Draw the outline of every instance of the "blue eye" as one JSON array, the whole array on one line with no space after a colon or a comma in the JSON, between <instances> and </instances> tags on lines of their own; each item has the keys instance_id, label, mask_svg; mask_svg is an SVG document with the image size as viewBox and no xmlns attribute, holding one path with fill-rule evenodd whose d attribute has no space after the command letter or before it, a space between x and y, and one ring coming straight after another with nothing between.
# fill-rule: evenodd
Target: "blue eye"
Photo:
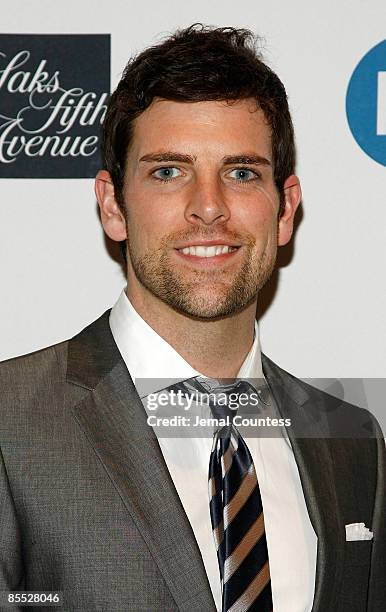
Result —
<instances>
[{"instance_id":1,"label":"blue eye","mask_svg":"<svg viewBox=\"0 0 386 612\"><path fill-rule=\"evenodd\" d=\"M155 178L164 182L168 182L173 179L180 175L180 171L178 168L172 167L162 167L164 168L159 168L152 173Z\"/></svg>"},{"instance_id":2,"label":"blue eye","mask_svg":"<svg viewBox=\"0 0 386 612\"><path fill-rule=\"evenodd\" d=\"M236 176L233 176L234 179L239 182L248 182L254 180L256 180L259 176L256 172L246 168L237 168L228 173L231 175L235 173L236 173Z\"/></svg>"}]
</instances>

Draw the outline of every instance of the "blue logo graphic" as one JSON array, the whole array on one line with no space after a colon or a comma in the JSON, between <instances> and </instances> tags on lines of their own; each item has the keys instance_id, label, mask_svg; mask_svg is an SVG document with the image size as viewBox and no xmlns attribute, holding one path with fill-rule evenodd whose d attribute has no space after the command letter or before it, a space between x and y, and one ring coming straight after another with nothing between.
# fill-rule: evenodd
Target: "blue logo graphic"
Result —
<instances>
[{"instance_id":1,"label":"blue logo graphic","mask_svg":"<svg viewBox=\"0 0 386 612\"><path fill-rule=\"evenodd\" d=\"M354 71L348 87L346 99L346 110L348 122L352 133L357 143L368 156L386 167L386 39L372 48L360 61Z\"/></svg>"}]
</instances>

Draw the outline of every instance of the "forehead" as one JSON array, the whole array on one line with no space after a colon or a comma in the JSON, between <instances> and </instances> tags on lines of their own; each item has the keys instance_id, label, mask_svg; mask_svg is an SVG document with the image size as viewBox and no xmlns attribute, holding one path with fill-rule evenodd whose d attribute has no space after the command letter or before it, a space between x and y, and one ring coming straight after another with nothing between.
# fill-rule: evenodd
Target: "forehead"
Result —
<instances>
[{"instance_id":1,"label":"forehead","mask_svg":"<svg viewBox=\"0 0 386 612\"><path fill-rule=\"evenodd\" d=\"M271 131L263 112L257 105L255 100L250 99L228 102L224 101L178 102L157 98L134 122L133 138L130 148L129 156L136 159L149 152L164 149L188 152L197 156L208 154L235 155L243 151L250 151L271 158Z\"/></svg>"}]
</instances>

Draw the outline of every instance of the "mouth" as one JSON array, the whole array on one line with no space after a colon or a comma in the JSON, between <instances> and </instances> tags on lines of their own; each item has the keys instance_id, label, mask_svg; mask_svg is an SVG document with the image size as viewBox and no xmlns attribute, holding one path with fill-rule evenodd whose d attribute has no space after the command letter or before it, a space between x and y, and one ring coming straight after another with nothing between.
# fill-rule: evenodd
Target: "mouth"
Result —
<instances>
[{"instance_id":1,"label":"mouth","mask_svg":"<svg viewBox=\"0 0 386 612\"><path fill-rule=\"evenodd\" d=\"M200 245L192 245L181 248L176 250L184 255L203 258L208 258L217 257L225 254L229 254L237 250L238 250L239 246L224 245L219 244L215 245L206 246Z\"/></svg>"},{"instance_id":2,"label":"mouth","mask_svg":"<svg viewBox=\"0 0 386 612\"><path fill-rule=\"evenodd\" d=\"M177 249L175 249L176 253L187 262L203 266L210 266L214 264L222 263L235 257L242 246L217 244L208 246L198 245L191 245Z\"/></svg>"}]
</instances>

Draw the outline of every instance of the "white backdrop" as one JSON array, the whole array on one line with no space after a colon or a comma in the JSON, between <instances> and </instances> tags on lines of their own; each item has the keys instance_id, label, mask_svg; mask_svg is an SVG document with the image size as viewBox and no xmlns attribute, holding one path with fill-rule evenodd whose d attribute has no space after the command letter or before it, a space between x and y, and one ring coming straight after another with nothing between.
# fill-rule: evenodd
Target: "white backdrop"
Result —
<instances>
[{"instance_id":1,"label":"white backdrop","mask_svg":"<svg viewBox=\"0 0 386 612\"><path fill-rule=\"evenodd\" d=\"M385 377L386 305L384 264L386 213L386 168L366 155L358 146L349 129L345 112L346 89L354 68L367 51L386 37L386 9L384 0L349 0L314 2L303 0L261 2L257 0L244 0L242 4L229 0L216 1L198 0L191 4L170 0L137 2L128 0L68 0L64 2L15 0L2 5L1 33L112 33L112 87L116 84L130 55L159 40L159 36L197 21L219 26L248 27L265 38L265 58L286 84L297 136L298 171L303 187L303 217L296 232L294 253L290 263L280 269L274 301L265 312L260 324L262 349L284 368L302 377ZM120 267L108 254L99 222L91 179L1 179L0 184L0 248L1 252L0 359L16 356L70 337L113 304L125 282Z\"/></svg>"}]
</instances>

